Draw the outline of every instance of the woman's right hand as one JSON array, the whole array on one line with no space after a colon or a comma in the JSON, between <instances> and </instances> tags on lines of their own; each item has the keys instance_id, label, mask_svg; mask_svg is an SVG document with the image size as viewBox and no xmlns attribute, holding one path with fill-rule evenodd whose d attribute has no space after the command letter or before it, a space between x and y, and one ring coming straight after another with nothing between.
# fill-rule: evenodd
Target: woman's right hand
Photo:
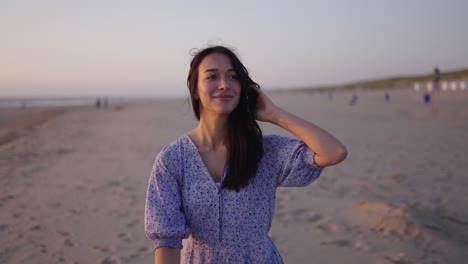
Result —
<instances>
[{"instance_id":1,"label":"woman's right hand","mask_svg":"<svg viewBox=\"0 0 468 264\"><path fill-rule=\"evenodd\" d=\"M258 95L257 100L257 105L255 114L255 118L259 121L265 122L269 122L273 123L276 112L280 110L271 100L260 88L257 84L254 84L250 86L253 90L257 92Z\"/></svg>"}]
</instances>

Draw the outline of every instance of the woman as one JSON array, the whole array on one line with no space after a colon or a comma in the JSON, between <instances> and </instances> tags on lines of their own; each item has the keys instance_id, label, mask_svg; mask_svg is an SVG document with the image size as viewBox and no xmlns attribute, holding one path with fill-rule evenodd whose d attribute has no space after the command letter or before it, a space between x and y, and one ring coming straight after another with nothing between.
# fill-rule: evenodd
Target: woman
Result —
<instances>
[{"instance_id":1,"label":"woman","mask_svg":"<svg viewBox=\"0 0 468 264\"><path fill-rule=\"evenodd\" d=\"M268 235L274 212L276 188L282 186L304 186L317 179L323 168L343 161L347 154L346 148L334 137L320 128L294 115L275 105L249 76L245 67L230 49L219 45L199 51L192 60L187 81L194 113L200 123L197 127L163 149L156 158L150 178L145 209L145 230L148 237L155 242L155 263L282 263L282 258ZM263 136L256 120L273 123L296 135L300 140L275 135Z\"/></svg>"}]
</instances>

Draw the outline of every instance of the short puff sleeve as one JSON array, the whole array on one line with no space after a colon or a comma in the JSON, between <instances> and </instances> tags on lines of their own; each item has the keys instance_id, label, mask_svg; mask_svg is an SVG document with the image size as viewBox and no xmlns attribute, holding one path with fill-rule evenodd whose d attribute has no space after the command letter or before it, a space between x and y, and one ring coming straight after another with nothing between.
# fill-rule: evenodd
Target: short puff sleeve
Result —
<instances>
[{"instance_id":1,"label":"short puff sleeve","mask_svg":"<svg viewBox=\"0 0 468 264\"><path fill-rule=\"evenodd\" d=\"M301 187L309 184L318 178L323 170L323 168L316 165L314 160L315 154L303 141L277 135L271 135L269 138L269 145L270 151L274 152L273 156L277 166L279 166L279 172L277 176L277 187Z\"/></svg>"}]
</instances>

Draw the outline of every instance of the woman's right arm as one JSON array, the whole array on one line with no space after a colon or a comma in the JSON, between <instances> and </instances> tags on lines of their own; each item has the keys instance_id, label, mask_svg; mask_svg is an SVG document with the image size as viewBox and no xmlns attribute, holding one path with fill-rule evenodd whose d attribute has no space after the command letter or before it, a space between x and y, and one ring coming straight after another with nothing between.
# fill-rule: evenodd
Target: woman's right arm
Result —
<instances>
[{"instance_id":1,"label":"woman's right arm","mask_svg":"<svg viewBox=\"0 0 468 264\"><path fill-rule=\"evenodd\" d=\"M157 157L154 163L150 177L146 198L144 226L146 235L152 240L155 248L154 255L154 263L161 264L167 264L180 263L182 243L183 239L188 237L189 231L182 204L181 189L177 177L181 175L180 168L178 161L178 154L174 149L176 148L172 145L169 147L165 147Z\"/></svg>"},{"instance_id":2,"label":"woman's right arm","mask_svg":"<svg viewBox=\"0 0 468 264\"><path fill-rule=\"evenodd\" d=\"M157 264L180 264L180 253L181 249L177 248L162 247L155 250L155 254L154 263Z\"/></svg>"}]
</instances>

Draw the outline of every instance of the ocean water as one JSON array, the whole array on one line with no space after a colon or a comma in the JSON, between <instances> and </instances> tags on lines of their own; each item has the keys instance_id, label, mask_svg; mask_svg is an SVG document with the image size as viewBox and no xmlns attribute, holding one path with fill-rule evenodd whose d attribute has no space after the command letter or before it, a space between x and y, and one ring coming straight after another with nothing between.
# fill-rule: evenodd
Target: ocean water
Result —
<instances>
[{"instance_id":1,"label":"ocean water","mask_svg":"<svg viewBox=\"0 0 468 264\"><path fill-rule=\"evenodd\" d=\"M40 98L36 98L32 97L28 98L0 98L0 108L23 108L46 107L52 107L75 106L96 105L97 101L100 100L101 107L103 104L106 98L109 105L114 104L130 102L144 101L148 101L153 100L158 98L140 97L58 97Z\"/></svg>"}]
</instances>

